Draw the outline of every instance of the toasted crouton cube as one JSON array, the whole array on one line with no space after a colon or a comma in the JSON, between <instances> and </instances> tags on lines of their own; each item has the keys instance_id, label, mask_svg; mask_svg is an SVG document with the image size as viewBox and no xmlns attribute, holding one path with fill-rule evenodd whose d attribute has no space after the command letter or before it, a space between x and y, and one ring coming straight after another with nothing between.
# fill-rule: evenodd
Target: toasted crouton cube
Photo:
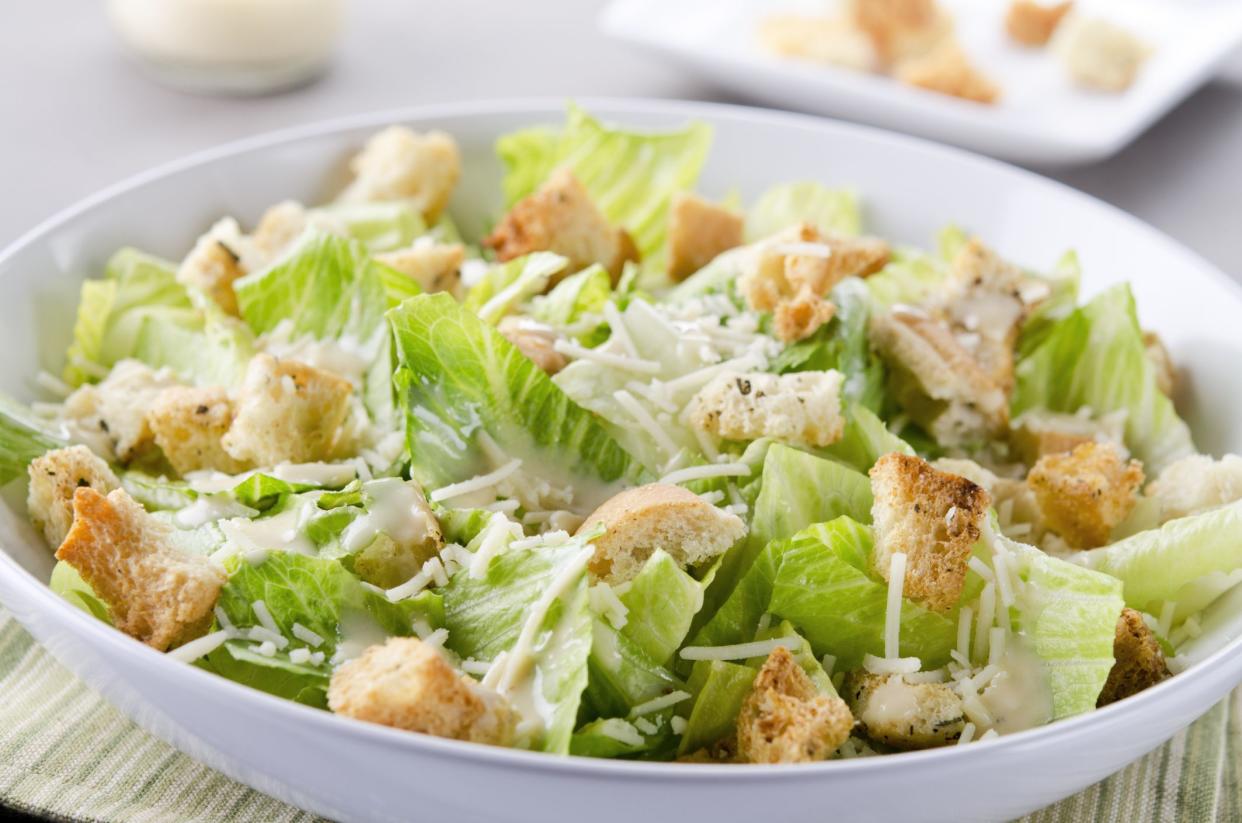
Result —
<instances>
[{"instance_id":1,"label":"toasted crouton cube","mask_svg":"<svg viewBox=\"0 0 1242 823\"><path fill-rule=\"evenodd\" d=\"M183 475L192 471L208 469L234 474L248 468L248 464L233 457L223 448L222 439L232 424L234 413L227 391L222 387L174 387L163 390L156 398L148 414L148 423L152 429L155 441L175 471Z\"/></svg>"},{"instance_id":2,"label":"toasted crouton cube","mask_svg":"<svg viewBox=\"0 0 1242 823\"><path fill-rule=\"evenodd\" d=\"M350 167L356 177L339 198L346 202L406 201L428 220L435 220L446 206L461 173L460 152L453 138L444 132L436 131L421 134L400 126L391 126L372 136L362 151L351 160Z\"/></svg>"},{"instance_id":3,"label":"toasted crouton cube","mask_svg":"<svg viewBox=\"0 0 1242 823\"><path fill-rule=\"evenodd\" d=\"M980 539L991 498L984 489L963 477L937 470L920 458L891 452L880 458L870 471L874 500L872 511L875 534L873 561L875 571L888 581L892 555L899 552L907 555L903 595L941 613L950 611L960 598L973 545Z\"/></svg>"},{"instance_id":4,"label":"toasted crouton cube","mask_svg":"<svg viewBox=\"0 0 1242 823\"><path fill-rule=\"evenodd\" d=\"M505 261L537 251L552 251L569 259L566 273L572 273L597 262L608 270L614 283L618 281L625 261L638 260L638 254L628 233L611 225L592 201L588 192L568 168L562 168L552 174L539 190L515 204L483 243L496 251L498 259Z\"/></svg>"},{"instance_id":5,"label":"toasted crouton cube","mask_svg":"<svg viewBox=\"0 0 1242 823\"><path fill-rule=\"evenodd\" d=\"M417 242L411 247L377 255L376 259L407 276L419 284L423 291L429 293L443 292L456 293L460 282L460 271L464 258L464 248L459 244L441 244Z\"/></svg>"},{"instance_id":6,"label":"toasted crouton cube","mask_svg":"<svg viewBox=\"0 0 1242 823\"><path fill-rule=\"evenodd\" d=\"M836 305L804 288L793 298L782 301L776 305L773 316L775 334L782 342L791 343L805 339L833 319L836 312Z\"/></svg>"},{"instance_id":7,"label":"toasted crouton cube","mask_svg":"<svg viewBox=\"0 0 1242 823\"><path fill-rule=\"evenodd\" d=\"M773 311L784 301L797 298L805 292L823 297L840 281L851 276L865 277L883 268L889 260L890 250L885 242L876 238L826 235L810 224L802 223L788 228L753 246L753 264L738 278L738 288L750 307L757 311Z\"/></svg>"},{"instance_id":8,"label":"toasted crouton cube","mask_svg":"<svg viewBox=\"0 0 1242 823\"><path fill-rule=\"evenodd\" d=\"M73 524L55 555L75 569L108 608L113 624L120 630L163 652L203 634L213 621L213 609L227 577L222 570L205 557L188 554L174 547L171 526L151 516L121 488L111 491L106 497L88 485L76 489L73 500Z\"/></svg>"},{"instance_id":9,"label":"toasted crouton cube","mask_svg":"<svg viewBox=\"0 0 1242 823\"><path fill-rule=\"evenodd\" d=\"M737 516L715 507L697 495L679 486L655 483L627 490L610 498L589 515L576 532L583 535L602 525L606 531L592 542L595 550L589 568L598 578L619 584L633 577L657 548L663 549L683 567L692 566L720 555L745 535L746 526Z\"/></svg>"},{"instance_id":10,"label":"toasted crouton cube","mask_svg":"<svg viewBox=\"0 0 1242 823\"><path fill-rule=\"evenodd\" d=\"M1052 46L1074 82L1083 87L1106 92L1122 92L1133 84L1142 65L1150 53L1150 48L1124 28L1105 20L1075 17L1067 20L1057 33Z\"/></svg>"},{"instance_id":11,"label":"toasted crouton cube","mask_svg":"<svg viewBox=\"0 0 1242 823\"><path fill-rule=\"evenodd\" d=\"M1204 512L1242 499L1242 457L1228 454L1216 461L1205 455L1189 455L1170 464L1147 487L1146 495L1159 501L1162 522Z\"/></svg>"},{"instance_id":12,"label":"toasted crouton cube","mask_svg":"<svg viewBox=\"0 0 1242 823\"><path fill-rule=\"evenodd\" d=\"M233 282L245 274L241 256L242 239L240 230L235 220L227 217L213 226L206 234L202 235L178 268L177 279L182 283L202 291L226 313L235 316L239 313Z\"/></svg>"},{"instance_id":13,"label":"toasted crouton cube","mask_svg":"<svg viewBox=\"0 0 1242 823\"><path fill-rule=\"evenodd\" d=\"M109 453L104 456L126 463L138 459L154 444L153 433L147 420L147 410L161 391L178 384L171 372L163 369L157 371L136 360L122 360L116 364L107 377L98 384L81 386L65 402L63 414L67 421L87 435L94 435L88 442L109 446Z\"/></svg>"},{"instance_id":14,"label":"toasted crouton cube","mask_svg":"<svg viewBox=\"0 0 1242 823\"><path fill-rule=\"evenodd\" d=\"M501 319L497 327L498 331L542 370L550 375L556 374L567 365L566 357L555 349L557 334L551 327L524 316L510 315Z\"/></svg>"},{"instance_id":15,"label":"toasted crouton cube","mask_svg":"<svg viewBox=\"0 0 1242 823\"><path fill-rule=\"evenodd\" d=\"M844 429L844 419L840 410L840 391L843 378L839 372L832 370L775 375L770 373L724 374L709 381L689 403L689 420L694 427L726 440L748 441L767 436L788 443L822 447L837 442Z\"/></svg>"},{"instance_id":16,"label":"toasted crouton cube","mask_svg":"<svg viewBox=\"0 0 1242 823\"><path fill-rule=\"evenodd\" d=\"M847 9L855 24L869 36L883 65L892 65L928 52L952 33L952 20L933 0L848 0Z\"/></svg>"},{"instance_id":17,"label":"toasted crouton cube","mask_svg":"<svg viewBox=\"0 0 1242 823\"><path fill-rule=\"evenodd\" d=\"M1006 16L1005 25L1009 36L1016 42L1026 46L1039 47L1046 45L1061 22L1073 5L1072 0L1047 5L1036 0L1012 0Z\"/></svg>"},{"instance_id":18,"label":"toasted crouton cube","mask_svg":"<svg viewBox=\"0 0 1242 823\"><path fill-rule=\"evenodd\" d=\"M29 514L34 525L41 530L51 548L59 547L73 522L73 498L77 488L88 487L105 494L119 487L120 483L108 464L84 446L76 445L51 451L32 461L28 468L30 480L27 503Z\"/></svg>"},{"instance_id":19,"label":"toasted crouton cube","mask_svg":"<svg viewBox=\"0 0 1242 823\"><path fill-rule=\"evenodd\" d=\"M896 70L897 79L912 86L983 104L994 104L1000 96L1000 88L988 77L974 66L960 46L953 42L945 42L926 54L903 61Z\"/></svg>"},{"instance_id":20,"label":"toasted crouton cube","mask_svg":"<svg viewBox=\"0 0 1242 823\"><path fill-rule=\"evenodd\" d=\"M1127 516L1137 501L1137 492L1145 478L1139 461L1125 461L1114 444L1090 442L1077 446L1070 453L1046 455L1037 462L1028 475L1028 483L1034 491L1049 527L1075 548L1095 548L1108 543L1112 529Z\"/></svg>"},{"instance_id":21,"label":"toasted crouton cube","mask_svg":"<svg viewBox=\"0 0 1242 823\"><path fill-rule=\"evenodd\" d=\"M1097 707L1106 705L1138 693L1171 676L1159 643L1139 612L1126 607L1118 618L1114 642L1114 653L1115 663L1111 670L1097 702Z\"/></svg>"},{"instance_id":22,"label":"toasted crouton cube","mask_svg":"<svg viewBox=\"0 0 1242 823\"><path fill-rule=\"evenodd\" d=\"M871 739L902 750L930 748L949 744L959 739L966 723L962 701L959 695L945 683L908 683L899 675L878 675L860 671L850 675L845 684L846 700L855 717Z\"/></svg>"},{"instance_id":23,"label":"toasted crouton cube","mask_svg":"<svg viewBox=\"0 0 1242 823\"><path fill-rule=\"evenodd\" d=\"M1070 452L1080 444L1094 442L1108 442L1123 448L1124 419L1116 414L1095 419L1086 415L1053 412L1038 410L1023 413L1012 422L1009 437L1010 445L1015 455L1027 465L1033 465L1044 455Z\"/></svg>"},{"instance_id":24,"label":"toasted crouton cube","mask_svg":"<svg viewBox=\"0 0 1242 823\"><path fill-rule=\"evenodd\" d=\"M740 214L690 193L678 192L672 198L668 220L668 262L670 278L680 281L700 269L721 253L741 245L743 241L743 219Z\"/></svg>"},{"instance_id":25,"label":"toasted crouton cube","mask_svg":"<svg viewBox=\"0 0 1242 823\"><path fill-rule=\"evenodd\" d=\"M836 695L820 695L811 680L786 649L778 647L772 651L757 675L750 693L744 701L737 720L737 744L739 760L752 763L797 763L823 760L835 752L848 737L853 726L853 718L844 701Z\"/></svg>"},{"instance_id":26,"label":"toasted crouton cube","mask_svg":"<svg viewBox=\"0 0 1242 823\"><path fill-rule=\"evenodd\" d=\"M878 56L870 37L855 25L852 19L798 14L778 14L767 17L761 24L759 35L761 43L775 54L864 71L872 71L878 67Z\"/></svg>"},{"instance_id":27,"label":"toasted crouton cube","mask_svg":"<svg viewBox=\"0 0 1242 823\"><path fill-rule=\"evenodd\" d=\"M222 439L223 448L233 459L261 466L272 465L282 462L313 462L333 458L348 416L352 387L347 379L294 360L280 360L262 352L251 360L238 396L234 420Z\"/></svg>"},{"instance_id":28,"label":"toasted crouton cube","mask_svg":"<svg viewBox=\"0 0 1242 823\"><path fill-rule=\"evenodd\" d=\"M1155 368L1157 386L1166 396L1173 397L1177 389L1178 383L1178 374L1177 369L1167 348L1157 333L1150 331L1144 331L1143 338L1146 356Z\"/></svg>"},{"instance_id":29,"label":"toasted crouton cube","mask_svg":"<svg viewBox=\"0 0 1242 823\"><path fill-rule=\"evenodd\" d=\"M950 287L944 301L943 310L955 332L957 339L994 383L1007 393L1011 391L1014 378L1014 350L1020 330L1032 305L1048 293L1047 286L1029 281L1017 267L1005 261L978 240L973 238L954 257L951 268Z\"/></svg>"},{"instance_id":30,"label":"toasted crouton cube","mask_svg":"<svg viewBox=\"0 0 1242 823\"><path fill-rule=\"evenodd\" d=\"M358 657L343 664L333 673L328 690L328 704L333 712L369 722L440 737L505 746L512 742L515 729L515 714L504 697L451 668L437 649L413 637L391 637L384 644L370 646Z\"/></svg>"},{"instance_id":31,"label":"toasted crouton cube","mask_svg":"<svg viewBox=\"0 0 1242 823\"><path fill-rule=\"evenodd\" d=\"M891 368L890 383L894 394L911 418L925 429L943 446L960 446L987 441L1005 432L1008 422L1008 401L1004 389L996 383L958 339L945 321L914 310L901 309L872 317L869 330L872 345Z\"/></svg>"}]
</instances>

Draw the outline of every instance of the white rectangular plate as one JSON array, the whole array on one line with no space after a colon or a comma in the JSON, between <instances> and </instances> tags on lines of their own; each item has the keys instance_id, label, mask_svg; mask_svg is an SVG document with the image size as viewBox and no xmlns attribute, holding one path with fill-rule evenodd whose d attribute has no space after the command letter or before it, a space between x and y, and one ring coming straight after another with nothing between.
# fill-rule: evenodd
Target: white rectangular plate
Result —
<instances>
[{"instance_id":1,"label":"white rectangular plate","mask_svg":"<svg viewBox=\"0 0 1242 823\"><path fill-rule=\"evenodd\" d=\"M940 0L955 17L958 35L974 61L1004 89L998 104L987 106L905 86L887 77L779 57L765 52L757 40L758 22L771 13L786 11L821 13L831 5L821 0L613 0L599 20L605 33L664 55L708 78L760 102L851 119L945 141L1020 162L1059 164L1095 162L1118 151L1208 79L1242 39L1242 0L1077 0L1078 13L1102 17L1127 27L1155 49L1133 86L1119 95L1076 89L1054 55L1045 49L1026 49L1009 41L1002 26L1008 0Z\"/></svg>"}]
</instances>

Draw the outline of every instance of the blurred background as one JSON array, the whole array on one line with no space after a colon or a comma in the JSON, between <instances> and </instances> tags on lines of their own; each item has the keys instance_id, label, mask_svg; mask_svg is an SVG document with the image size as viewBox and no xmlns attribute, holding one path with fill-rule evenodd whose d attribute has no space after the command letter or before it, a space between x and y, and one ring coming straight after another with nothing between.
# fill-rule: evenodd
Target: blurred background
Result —
<instances>
[{"instance_id":1,"label":"blurred background","mask_svg":"<svg viewBox=\"0 0 1242 823\"><path fill-rule=\"evenodd\" d=\"M5 196L0 203L0 242L7 243L58 210L115 181L193 152L260 132L353 113L467 99L566 96L637 96L754 103L605 35L597 24L604 0L440 0L98 0L41 0L5 3L0 19L7 38L0 60L0 123L4 123L7 150L0 157ZM1209 81L1136 141L1109 160L1082 168L1037 170L1109 201L1172 235L1236 277L1242 277L1242 205L1242 79L1229 80L1225 71ZM196 71L172 54L217 66L214 72ZM250 59L257 47L269 59L259 66Z\"/></svg>"}]
</instances>

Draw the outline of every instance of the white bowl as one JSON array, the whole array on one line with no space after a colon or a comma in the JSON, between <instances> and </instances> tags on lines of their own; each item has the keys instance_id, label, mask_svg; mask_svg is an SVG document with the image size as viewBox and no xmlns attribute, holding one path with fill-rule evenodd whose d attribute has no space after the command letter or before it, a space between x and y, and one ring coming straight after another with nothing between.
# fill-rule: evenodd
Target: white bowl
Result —
<instances>
[{"instance_id":1,"label":"white bowl","mask_svg":"<svg viewBox=\"0 0 1242 823\"><path fill-rule=\"evenodd\" d=\"M855 820L971 821L1011 818L1070 795L1147 752L1203 713L1242 680L1242 640L1180 676L1103 710L1001 739L956 748L802 766L749 768L617 762L546 756L435 739L353 721L268 696L167 658L77 611L44 587L51 558L26 524L18 506L0 506L0 599L58 659L146 729L203 762L280 799L339 820L569 821L812 820L847 814ZM1145 324L1162 332L1175 357L1191 368L1186 411L1204 451L1242 451L1242 373L1234 367L1242 353L1242 290L1198 257L1119 210L1021 170L918 140L810 117L704 104L584 100L585 106L604 117L644 126L669 126L696 117L715 126L715 144L699 188L713 196L736 187L748 199L773 182L808 178L857 188L864 196L870 230L901 241L929 245L935 231L951 220L976 232L1020 263L1048 268L1066 247L1080 251L1088 293L1119 280L1131 279ZM178 258L211 221L227 213L251 223L267 205L290 196L312 201L324 195L342 158L374 130L393 121L449 131L462 145L467 173L451 207L457 216L474 215L474 225L501 209L493 138L516 127L561 120L560 101L454 104L363 116L245 141L172 164L100 193L38 227L0 255L4 300L0 313L0 389L26 397L36 363L55 370L70 334L78 282L99 273L108 255L124 243Z\"/></svg>"}]
</instances>

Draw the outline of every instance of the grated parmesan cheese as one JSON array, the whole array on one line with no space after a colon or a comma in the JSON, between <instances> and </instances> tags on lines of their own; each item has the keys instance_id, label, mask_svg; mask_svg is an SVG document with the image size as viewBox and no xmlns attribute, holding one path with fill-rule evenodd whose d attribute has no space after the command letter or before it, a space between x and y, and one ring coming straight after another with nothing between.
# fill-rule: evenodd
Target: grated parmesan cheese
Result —
<instances>
[{"instance_id":1,"label":"grated parmesan cheese","mask_svg":"<svg viewBox=\"0 0 1242 823\"><path fill-rule=\"evenodd\" d=\"M889 659L899 659L899 634L907 555L902 552L896 552L891 555L884 632L884 656Z\"/></svg>"},{"instance_id":2,"label":"grated parmesan cheese","mask_svg":"<svg viewBox=\"0 0 1242 823\"><path fill-rule=\"evenodd\" d=\"M631 716L640 716L657 712L682 702L693 697L690 693L683 690L676 690L666 695L661 696L636 705L631 712Z\"/></svg>"},{"instance_id":3,"label":"grated parmesan cheese","mask_svg":"<svg viewBox=\"0 0 1242 823\"><path fill-rule=\"evenodd\" d=\"M507 478L519 469L522 461L515 458L492 472L482 475L478 475L467 480L445 486L432 492L427 498L433 502L440 502L490 488Z\"/></svg>"},{"instance_id":4,"label":"grated parmesan cheese","mask_svg":"<svg viewBox=\"0 0 1242 823\"><path fill-rule=\"evenodd\" d=\"M768 656L775 648L793 649L800 639L796 636L788 636L768 640L714 647L704 646L689 646L680 650L679 655L684 660L720 660L725 661Z\"/></svg>"},{"instance_id":5,"label":"grated parmesan cheese","mask_svg":"<svg viewBox=\"0 0 1242 823\"><path fill-rule=\"evenodd\" d=\"M214 651L225 643L232 636L228 630L221 629L186 643L168 652L168 656L176 660L187 663L192 663Z\"/></svg>"},{"instance_id":6,"label":"grated parmesan cheese","mask_svg":"<svg viewBox=\"0 0 1242 823\"><path fill-rule=\"evenodd\" d=\"M921 660L916 657L905 658L891 657L880 658L866 653L863 660L863 668L873 674L898 674L902 675L913 674L919 671L922 666Z\"/></svg>"},{"instance_id":7,"label":"grated parmesan cheese","mask_svg":"<svg viewBox=\"0 0 1242 823\"><path fill-rule=\"evenodd\" d=\"M665 484L676 485L696 480L724 477L745 477L751 475L751 467L744 463L727 463L723 464L717 464L694 466L672 472L661 478L659 482Z\"/></svg>"}]
</instances>

